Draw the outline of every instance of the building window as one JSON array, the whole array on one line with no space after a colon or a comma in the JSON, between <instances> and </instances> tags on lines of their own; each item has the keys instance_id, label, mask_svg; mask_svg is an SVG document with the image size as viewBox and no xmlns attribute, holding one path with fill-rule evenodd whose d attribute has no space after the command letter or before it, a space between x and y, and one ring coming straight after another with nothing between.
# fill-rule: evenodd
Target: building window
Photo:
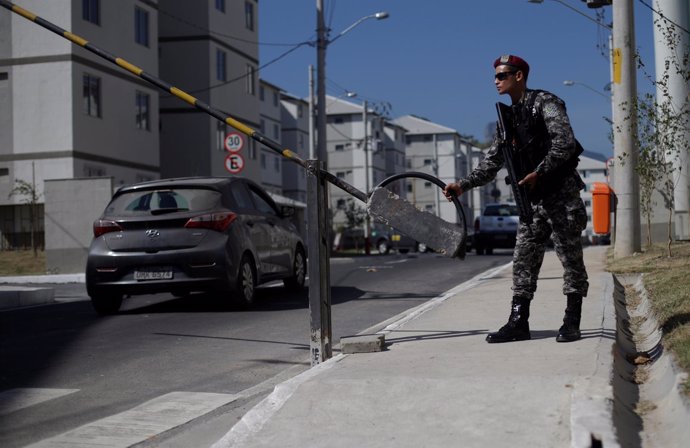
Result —
<instances>
[{"instance_id":1,"label":"building window","mask_svg":"<svg viewBox=\"0 0 690 448\"><path fill-rule=\"evenodd\" d=\"M249 139L248 144L248 148L249 156L251 160L256 160L256 147L257 145L254 139Z\"/></svg>"},{"instance_id":2,"label":"building window","mask_svg":"<svg viewBox=\"0 0 690 448\"><path fill-rule=\"evenodd\" d=\"M150 125L149 127L150 119L149 113L150 109L150 95L136 90L136 125L137 129L150 130Z\"/></svg>"},{"instance_id":3,"label":"building window","mask_svg":"<svg viewBox=\"0 0 690 448\"><path fill-rule=\"evenodd\" d=\"M148 47L149 45L149 12L139 7L135 7L135 42L141 45Z\"/></svg>"},{"instance_id":4,"label":"building window","mask_svg":"<svg viewBox=\"0 0 690 448\"><path fill-rule=\"evenodd\" d=\"M273 104L276 108L278 105L278 94L277 92L273 92Z\"/></svg>"},{"instance_id":5,"label":"building window","mask_svg":"<svg viewBox=\"0 0 690 448\"><path fill-rule=\"evenodd\" d=\"M218 121L217 120L216 139L217 143L217 147L219 151L225 151L226 124L222 122Z\"/></svg>"},{"instance_id":6,"label":"building window","mask_svg":"<svg viewBox=\"0 0 690 448\"><path fill-rule=\"evenodd\" d=\"M224 13L225 11L225 0L215 0L215 8L219 11Z\"/></svg>"},{"instance_id":7,"label":"building window","mask_svg":"<svg viewBox=\"0 0 690 448\"><path fill-rule=\"evenodd\" d=\"M274 157L274 170L279 173L280 171L280 158L278 157Z\"/></svg>"},{"instance_id":8,"label":"building window","mask_svg":"<svg viewBox=\"0 0 690 448\"><path fill-rule=\"evenodd\" d=\"M275 139L279 139L280 137L280 132L278 124L273 123L273 135Z\"/></svg>"},{"instance_id":9,"label":"building window","mask_svg":"<svg viewBox=\"0 0 690 448\"><path fill-rule=\"evenodd\" d=\"M262 152L260 159L261 167L262 169L266 169L266 155L263 153Z\"/></svg>"},{"instance_id":10,"label":"building window","mask_svg":"<svg viewBox=\"0 0 690 448\"><path fill-rule=\"evenodd\" d=\"M252 95L256 95L255 89L256 91L255 78L255 68L251 65L247 64L246 69L246 90L248 94Z\"/></svg>"},{"instance_id":11,"label":"building window","mask_svg":"<svg viewBox=\"0 0 690 448\"><path fill-rule=\"evenodd\" d=\"M261 133L265 134L265 121L266 120L262 119L260 121L260 129Z\"/></svg>"},{"instance_id":12,"label":"building window","mask_svg":"<svg viewBox=\"0 0 690 448\"><path fill-rule=\"evenodd\" d=\"M335 151L344 151L345 147L345 145L343 144L338 144L336 145L335 146Z\"/></svg>"},{"instance_id":13,"label":"building window","mask_svg":"<svg viewBox=\"0 0 690 448\"><path fill-rule=\"evenodd\" d=\"M337 124L342 124L344 123L344 119L341 117L337 117L334 119L334 123Z\"/></svg>"},{"instance_id":14,"label":"building window","mask_svg":"<svg viewBox=\"0 0 690 448\"><path fill-rule=\"evenodd\" d=\"M425 188L428 189L432 188L432 186L431 182L425 182L424 185Z\"/></svg>"},{"instance_id":15,"label":"building window","mask_svg":"<svg viewBox=\"0 0 690 448\"><path fill-rule=\"evenodd\" d=\"M84 114L95 117L101 117L100 103L101 105L100 96L100 78L87 74L83 74L83 94Z\"/></svg>"},{"instance_id":16,"label":"building window","mask_svg":"<svg viewBox=\"0 0 690 448\"><path fill-rule=\"evenodd\" d=\"M254 10L253 5L251 2L247 1L246 3L245 1L245 25L248 30L253 31L254 31Z\"/></svg>"},{"instance_id":17,"label":"building window","mask_svg":"<svg viewBox=\"0 0 690 448\"><path fill-rule=\"evenodd\" d=\"M423 163L425 167L426 166L432 165L432 159L424 159Z\"/></svg>"},{"instance_id":18,"label":"building window","mask_svg":"<svg viewBox=\"0 0 690 448\"><path fill-rule=\"evenodd\" d=\"M301 118L303 117L303 107L300 103L300 105L298 105L297 113L298 111L298 117Z\"/></svg>"},{"instance_id":19,"label":"building window","mask_svg":"<svg viewBox=\"0 0 690 448\"><path fill-rule=\"evenodd\" d=\"M106 176L106 171L104 167L92 165L84 165L83 168L83 173L85 177L102 177Z\"/></svg>"},{"instance_id":20,"label":"building window","mask_svg":"<svg viewBox=\"0 0 690 448\"><path fill-rule=\"evenodd\" d=\"M222 81L227 81L226 58L226 53L218 48L216 51L216 76L217 80Z\"/></svg>"},{"instance_id":21,"label":"building window","mask_svg":"<svg viewBox=\"0 0 690 448\"><path fill-rule=\"evenodd\" d=\"M341 171L336 173L337 178L341 179L345 179L346 175L346 173Z\"/></svg>"},{"instance_id":22,"label":"building window","mask_svg":"<svg viewBox=\"0 0 690 448\"><path fill-rule=\"evenodd\" d=\"M298 146L301 150L304 146L304 134L300 134L302 133L298 134Z\"/></svg>"},{"instance_id":23,"label":"building window","mask_svg":"<svg viewBox=\"0 0 690 448\"><path fill-rule=\"evenodd\" d=\"M260 101L262 101L263 102L265 98L265 91L264 86L261 85L259 88L259 95Z\"/></svg>"},{"instance_id":24,"label":"building window","mask_svg":"<svg viewBox=\"0 0 690 448\"><path fill-rule=\"evenodd\" d=\"M82 16L83 20L93 23L93 24L100 25L100 0L82 0Z\"/></svg>"}]
</instances>

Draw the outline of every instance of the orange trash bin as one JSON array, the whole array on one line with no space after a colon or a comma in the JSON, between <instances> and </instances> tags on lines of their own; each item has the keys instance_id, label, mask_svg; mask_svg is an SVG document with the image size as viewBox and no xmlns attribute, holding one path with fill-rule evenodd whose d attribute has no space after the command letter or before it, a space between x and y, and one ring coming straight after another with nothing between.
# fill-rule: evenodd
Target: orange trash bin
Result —
<instances>
[{"instance_id":1,"label":"orange trash bin","mask_svg":"<svg viewBox=\"0 0 690 448\"><path fill-rule=\"evenodd\" d=\"M611 225L610 221L611 207L611 198L613 191L608 184L601 182L594 182L592 189L592 216L593 230L595 234L609 234Z\"/></svg>"}]
</instances>

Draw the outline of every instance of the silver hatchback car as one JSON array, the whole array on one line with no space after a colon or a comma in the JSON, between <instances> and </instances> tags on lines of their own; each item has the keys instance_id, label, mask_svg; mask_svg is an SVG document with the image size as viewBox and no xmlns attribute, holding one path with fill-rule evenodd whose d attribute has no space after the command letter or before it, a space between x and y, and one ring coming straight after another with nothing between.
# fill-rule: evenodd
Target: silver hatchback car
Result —
<instances>
[{"instance_id":1,"label":"silver hatchback car","mask_svg":"<svg viewBox=\"0 0 690 448\"><path fill-rule=\"evenodd\" d=\"M150 181L121 188L116 192L100 218L94 222L94 238L90 246L86 269L86 288L95 309L99 314L112 314L119 311L124 295L132 295L165 292L182 295L195 291L215 292L224 295L231 294L239 304L248 307L253 303L256 285L281 278L286 287L296 291L304 286L306 273L306 254L303 242L296 228L289 220L291 209L280 209L262 188L250 180L232 177L197 177Z\"/></svg>"}]
</instances>

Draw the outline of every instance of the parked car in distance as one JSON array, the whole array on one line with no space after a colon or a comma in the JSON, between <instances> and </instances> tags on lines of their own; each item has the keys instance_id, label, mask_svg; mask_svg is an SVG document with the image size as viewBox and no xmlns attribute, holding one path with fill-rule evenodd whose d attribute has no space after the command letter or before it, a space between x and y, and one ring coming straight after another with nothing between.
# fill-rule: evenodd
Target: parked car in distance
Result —
<instances>
[{"instance_id":1,"label":"parked car in distance","mask_svg":"<svg viewBox=\"0 0 690 448\"><path fill-rule=\"evenodd\" d=\"M417 250L417 241L399 232L391 227L379 224L374 224L371 228L371 234L370 238L372 254L375 250L380 254L388 254L391 250L396 250L401 253L406 253ZM365 233L363 228L353 228L342 231L336 234L333 243L333 247L335 251L353 250L365 250Z\"/></svg>"},{"instance_id":2,"label":"parked car in distance","mask_svg":"<svg viewBox=\"0 0 690 448\"><path fill-rule=\"evenodd\" d=\"M404 254L416 251L418 247L417 241L410 237L389 226L380 225L372 226L371 235L371 241L380 254L387 254L392 250L398 251L399 253Z\"/></svg>"},{"instance_id":3,"label":"parked car in distance","mask_svg":"<svg viewBox=\"0 0 690 448\"><path fill-rule=\"evenodd\" d=\"M90 246L86 269L86 287L94 308L100 314L112 314L119 311L124 296L163 292L181 295L199 291L217 293L223 300L231 298L243 306L250 306L254 299L256 285L281 278L287 288L299 290L304 286L306 271L306 250L296 228L289 220L290 209L279 209L267 193L257 184L247 179L235 177L195 177L150 181L120 188L114 195L101 216L93 223L94 237Z\"/></svg>"},{"instance_id":4,"label":"parked car in distance","mask_svg":"<svg viewBox=\"0 0 690 448\"><path fill-rule=\"evenodd\" d=\"M474 231L472 243L475 249L477 255L492 254L494 248L515 248L516 236L519 220L519 214L517 206L513 203L495 203L493 204L487 204L481 216L475 219L474 227Z\"/></svg>"}]
</instances>

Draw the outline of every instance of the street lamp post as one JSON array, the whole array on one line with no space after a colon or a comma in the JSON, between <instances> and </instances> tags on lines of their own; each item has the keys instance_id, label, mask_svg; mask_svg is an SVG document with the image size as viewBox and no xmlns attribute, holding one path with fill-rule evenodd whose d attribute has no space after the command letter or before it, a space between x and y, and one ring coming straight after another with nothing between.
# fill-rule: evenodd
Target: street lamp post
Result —
<instances>
[{"instance_id":1,"label":"street lamp post","mask_svg":"<svg viewBox=\"0 0 690 448\"><path fill-rule=\"evenodd\" d=\"M609 101L611 100L611 97L605 94L586 84L581 82L570 80L564 80L563 83L566 86L580 85L603 97Z\"/></svg>"},{"instance_id":2,"label":"street lamp post","mask_svg":"<svg viewBox=\"0 0 690 448\"><path fill-rule=\"evenodd\" d=\"M316 160L310 159L307 166L308 240L309 275L310 343L310 355L312 367L331 357L332 347L330 276L328 257L329 244L327 240L330 234L327 224L328 197L327 190L327 183L321 173L327 167L325 81L325 60L327 46L348 32L360 23L370 18L383 19L389 17L386 12L363 17L329 41L324 21L323 0L317 0L317 114L316 118L317 128L316 151L310 151L310 157L316 156Z\"/></svg>"},{"instance_id":3,"label":"street lamp post","mask_svg":"<svg viewBox=\"0 0 690 448\"><path fill-rule=\"evenodd\" d=\"M327 28L325 27L324 16L323 0L317 0L317 87L316 127L317 133L316 156L319 160L327 162L326 134L325 74L326 60L326 51L328 46L347 33L361 23L369 19L383 20L389 17L388 12L380 12L362 17L341 32L329 41Z\"/></svg>"}]
</instances>

